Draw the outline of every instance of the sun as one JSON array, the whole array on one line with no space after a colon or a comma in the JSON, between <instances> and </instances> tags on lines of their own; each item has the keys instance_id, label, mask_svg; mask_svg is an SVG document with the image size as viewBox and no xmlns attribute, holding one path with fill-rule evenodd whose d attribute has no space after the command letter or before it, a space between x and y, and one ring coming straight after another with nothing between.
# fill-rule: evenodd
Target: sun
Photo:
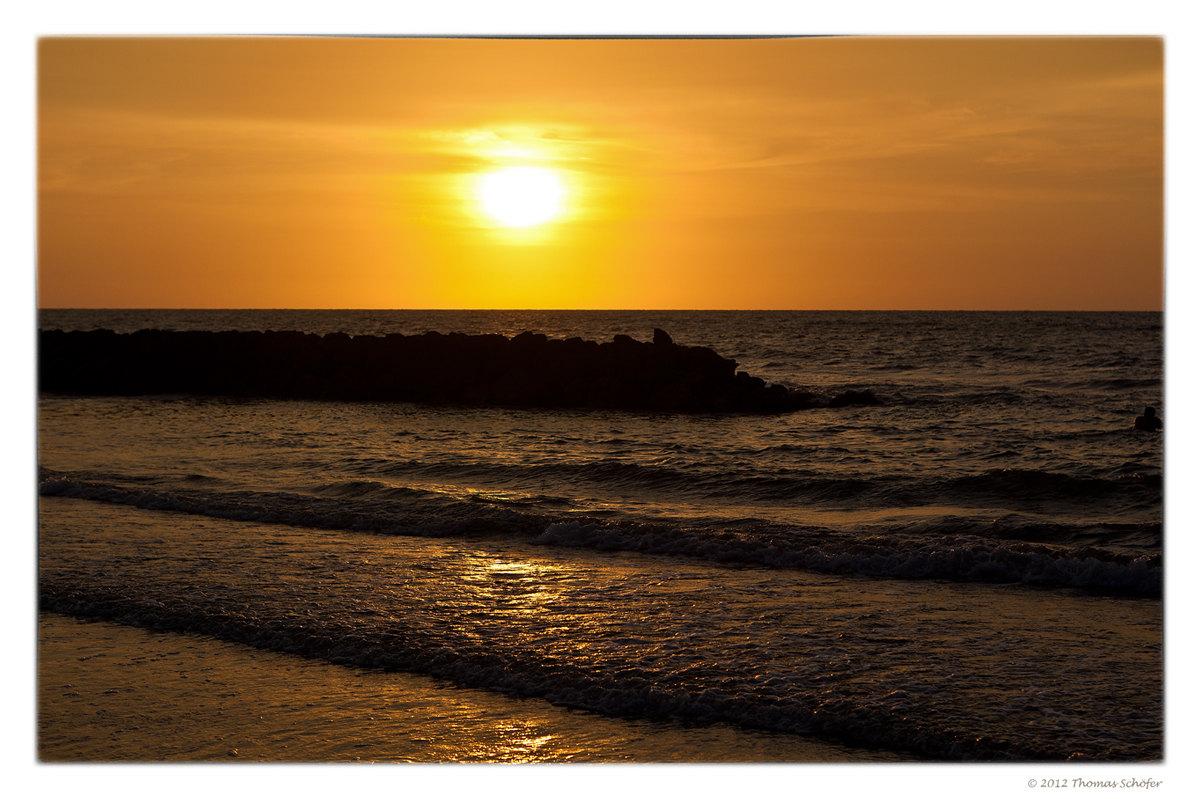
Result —
<instances>
[{"instance_id":1,"label":"sun","mask_svg":"<svg viewBox=\"0 0 1200 799\"><path fill-rule=\"evenodd\" d=\"M505 168L485 174L481 177L478 189L479 198L485 211L502 225L509 227L528 227L549 221L561 213L564 188L556 173L546 168L522 166Z\"/></svg>"}]
</instances>

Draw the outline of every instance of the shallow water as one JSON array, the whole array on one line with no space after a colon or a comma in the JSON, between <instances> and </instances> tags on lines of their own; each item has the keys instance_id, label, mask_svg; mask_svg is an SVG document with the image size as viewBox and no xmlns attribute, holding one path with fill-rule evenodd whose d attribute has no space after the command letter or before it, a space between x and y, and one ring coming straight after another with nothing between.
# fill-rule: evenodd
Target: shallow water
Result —
<instances>
[{"instance_id":1,"label":"shallow water","mask_svg":"<svg viewBox=\"0 0 1200 799\"><path fill-rule=\"evenodd\" d=\"M44 762L200 761L216 763L271 762L552 763L603 763L742 762L887 762L897 757L886 751L851 749L830 742L721 725L693 726L614 719L487 691L461 688L423 675L350 668L234 644L191 633L166 633L54 614L39 617L40 676L39 687L39 755Z\"/></svg>"},{"instance_id":2,"label":"shallow water","mask_svg":"<svg viewBox=\"0 0 1200 799\"><path fill-rule=\"evenodd\" d=\"M771 381L826 394L869 387L886 405L763 416L684 415L181 397L41 397L39 401L41 525L40 595L43 609L192 633L352 668L400 670L585 711L594 718L780 734L932 759L1156 759L1162 757L1162 438L1130 427L1143 405L1161 406L1161 314L882 314L377 312L42 312L42 327L302 329L307 332L540 332L602 339L664 327L681 343L709 345ZM713 753L718 760L740 759L736 746Z\"/></svg>"}]
</instances>

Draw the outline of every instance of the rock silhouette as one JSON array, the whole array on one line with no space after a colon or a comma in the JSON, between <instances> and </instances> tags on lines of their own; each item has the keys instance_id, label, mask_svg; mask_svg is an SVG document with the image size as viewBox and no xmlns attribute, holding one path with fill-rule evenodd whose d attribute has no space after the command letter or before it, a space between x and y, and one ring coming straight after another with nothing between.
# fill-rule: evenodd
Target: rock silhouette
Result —
<instances>
[{"instance_id":1,"label":"rock silhouette","mask_svg":"<svg viewBox=\"0 0 1200 799\"><path fill-rule=\"evenodd\" d=\"M1139 430L1153 432L1161 431L1163 428L1163 422L1161 418L1157 417L1155 407L1146 407L1143 415L1135 418L1134 427Z\"/></svg>"},{"instance_id":2,"label":"rock silhouette","mask_svg":"<svg viewBox=\"0 0 1200 799\"><path fill-rule=\"evenodd\" d=\"M42 391L97 395L187 394L359 401L404 401L445 404L648 410L679 412L729 412L776 413L809 408L880 403L870 391L848 391L831 399L774 385L736 370L737 364L708 348L677 345L666 332L656 329L651 344L620 334L607 344L575 338L561 340L526 331L518 336L447 334L360 336L334 333L323 336L296 332L183 332L146 330L121 335L109 330L39 332L39 386Z\"/></svg>"}]
</instances>

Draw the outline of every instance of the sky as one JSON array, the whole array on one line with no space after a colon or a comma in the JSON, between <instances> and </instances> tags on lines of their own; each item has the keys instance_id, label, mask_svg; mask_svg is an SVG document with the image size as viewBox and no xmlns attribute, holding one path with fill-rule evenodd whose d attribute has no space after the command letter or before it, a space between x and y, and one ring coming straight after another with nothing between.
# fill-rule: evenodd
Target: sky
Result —
<instances>
[{"instance_id":1,"label":"sky","mask_svg":"<svg viewBox=\"0 0 1200 799\"><path fill-rule=\"evenodd\" d=\"M1163 306L1163 40L1156 37L893 37L575 40L427 38L43 38L38 42L37 285L39 307L1161 310ZM482 192L490 176L521 168L555 184L540 220L515 226L498 217Z\"/></svg>"}]
</instances>

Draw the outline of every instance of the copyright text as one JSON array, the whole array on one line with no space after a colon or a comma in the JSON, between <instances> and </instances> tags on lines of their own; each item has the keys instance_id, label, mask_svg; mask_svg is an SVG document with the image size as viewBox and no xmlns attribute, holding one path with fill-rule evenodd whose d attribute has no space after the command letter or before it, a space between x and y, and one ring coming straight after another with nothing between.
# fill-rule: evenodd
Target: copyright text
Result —
<instances>
[{"instance_id":1,"label":"copyright text","mask_svg":"<svg viewBox=\"0 0 1200 799\"><path fill-rule=\"evenodd\" d=\"M1044 779L1040 780L1030 779L1027 783L1029 787L1034 788L1155 788L1162 786L1163 780L1149 779L1094 780L1079 778L1072 779Z\"/></svg>"}]
</instances>

